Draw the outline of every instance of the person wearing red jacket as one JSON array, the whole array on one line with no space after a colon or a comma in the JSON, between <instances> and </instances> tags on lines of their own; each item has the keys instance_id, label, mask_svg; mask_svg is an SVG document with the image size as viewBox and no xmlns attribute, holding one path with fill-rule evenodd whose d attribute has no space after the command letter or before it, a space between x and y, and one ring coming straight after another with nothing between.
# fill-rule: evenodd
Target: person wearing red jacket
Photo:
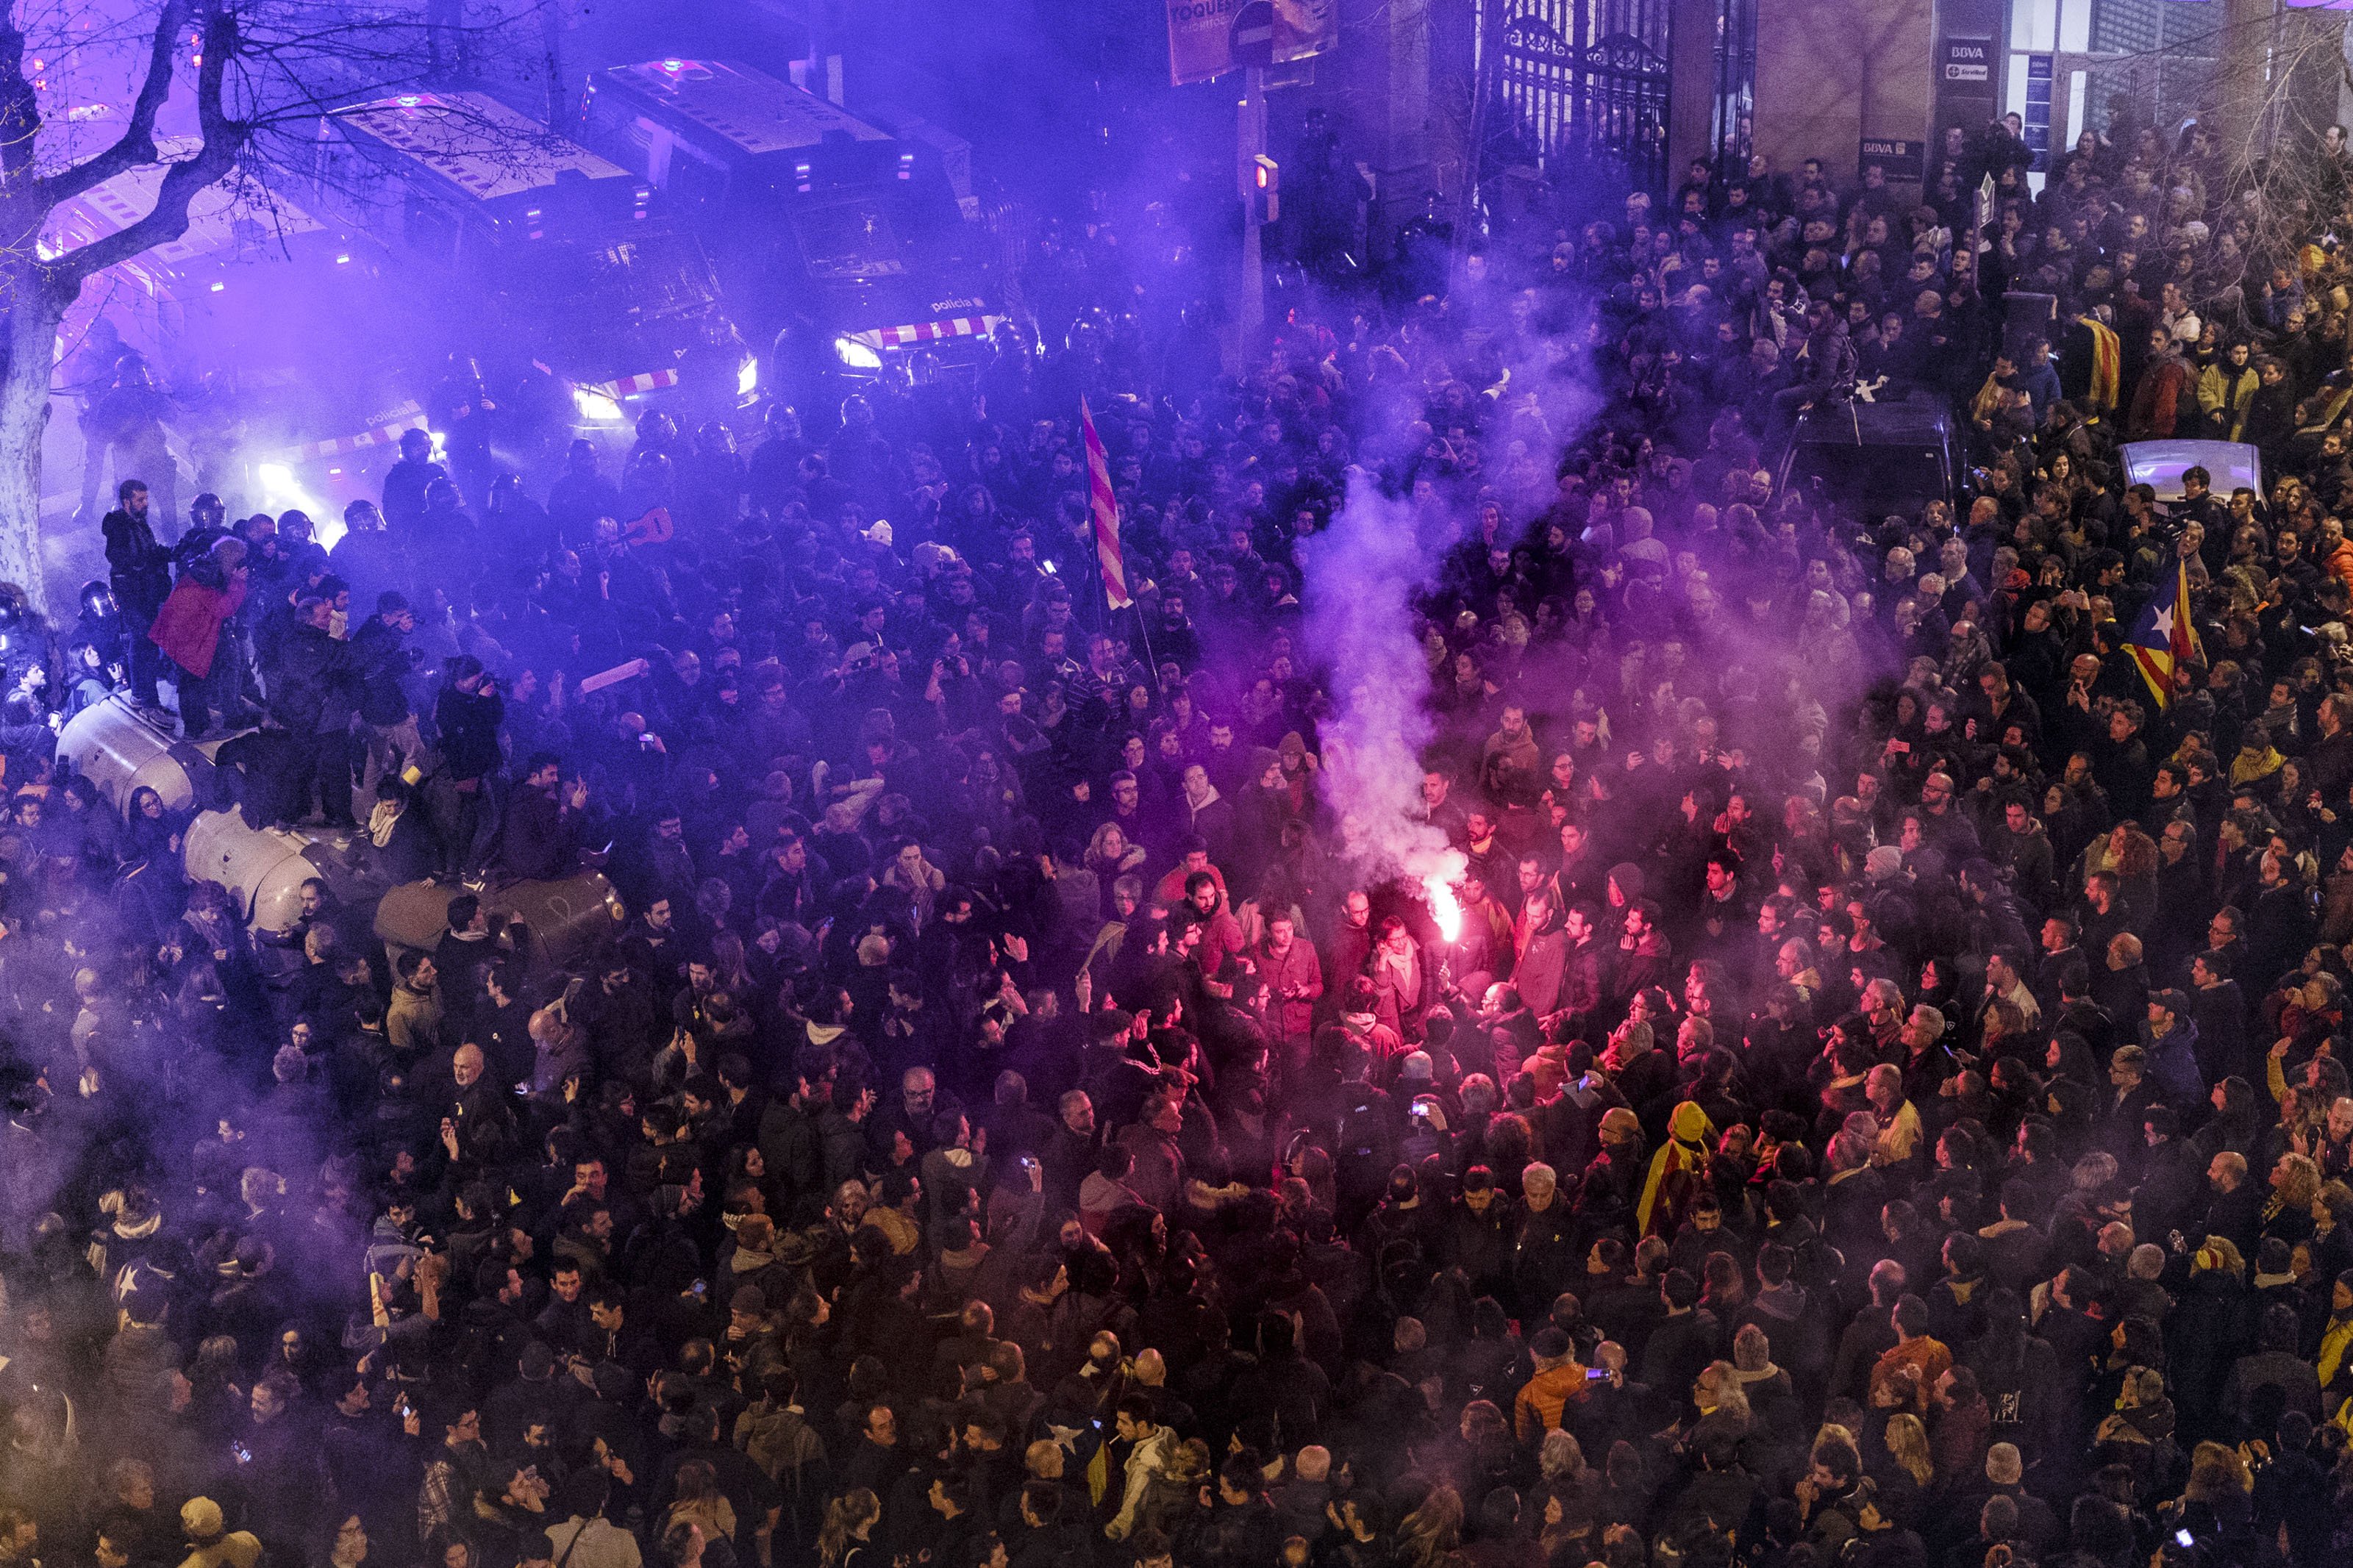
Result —
<instances>
[{"instance_id":1,"label":"person wearing red jacket","mask_svg":"<svg viewBox=\"0 0 2353 1568\"><path fill-rule=\"evenodd\" d=\"M2189 416L2194 409L2194 374L2178 348L2168 330L2160 324L2149 329L2150 352L2136 384L2128 424L2130 440L2169 438L2192 423Z\"/></svg>"},{"instance_id":2,"label":"person wearing red jacket","mask_svg":"<svg viewBox=\"0 0 2353 1568\"><path fill-rule=\"evenodd\" d=\"M1252 955L1270 996L1275 1001L1269 1020L1274 1026L1275 1044L1288 1075L1304 1066L1313 1034L1316 1005L1324 992L1321 965L1312 946L1297 938L1293 916L1286 911L1269 916L1266 932Z\"/></svg>"},{"instance_id":3,"label":"person wearing red jacket","mask_svg":"<svg viewBox=\"0 0 2353 1568\"><path fill-rule=\"evenodd\" d=\"M248 592L247 544L230 535L219 540L183 574L156 614L148 637L175 666L183 729L191 739L213 732L216 710L225 719L236 698L236 660L220 653L221 629L241 609Z\"/></svg>"}]
</instances>

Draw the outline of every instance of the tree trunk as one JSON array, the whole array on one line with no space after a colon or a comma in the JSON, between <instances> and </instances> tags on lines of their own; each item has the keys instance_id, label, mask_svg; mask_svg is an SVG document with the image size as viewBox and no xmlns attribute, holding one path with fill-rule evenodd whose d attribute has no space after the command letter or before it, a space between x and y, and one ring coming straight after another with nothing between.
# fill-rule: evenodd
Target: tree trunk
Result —
<instances>
[{"instance_id":1,"label":"tree trunk","mask_svg":"<svg viewBox=\"0 0 2353 1568\"><path fill-rule=\"evenodd\" d=\"M57 335L68 301L30 266L9 267L4 284L11 305L5 314L8 360L0 374L0 582L21 587L36 611L47 611L42 547L42 446L48 416Z\"/></svg>"}]
</instances>

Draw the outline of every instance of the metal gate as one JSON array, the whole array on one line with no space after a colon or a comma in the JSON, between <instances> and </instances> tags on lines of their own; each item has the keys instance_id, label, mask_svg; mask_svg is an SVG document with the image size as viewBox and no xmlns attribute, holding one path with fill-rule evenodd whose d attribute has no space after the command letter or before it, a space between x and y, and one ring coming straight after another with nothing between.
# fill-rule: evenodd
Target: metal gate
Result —
<instances>
[{"instance_id":1,"label":"metal gate","mask_svg":"<svg viewBox=\"0 0 2353 1568\"><path fill-rule=\"evenodd\" d=\"M1519 157L1559 174L1583 165L1600 165L1641 189L1665 190L1670 90L1668 0L1484 0L1495 26L1482 32L1488 143L1510 145Z\"/></svg>"}]
</instances>

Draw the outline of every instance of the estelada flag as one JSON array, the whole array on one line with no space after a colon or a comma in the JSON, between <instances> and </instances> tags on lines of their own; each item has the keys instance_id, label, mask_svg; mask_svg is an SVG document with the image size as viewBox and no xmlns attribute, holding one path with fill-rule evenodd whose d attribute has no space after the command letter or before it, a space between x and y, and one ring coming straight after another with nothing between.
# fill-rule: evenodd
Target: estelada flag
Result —
<instances>
[{"instance_id":1,"label":"estelada flag","mask_svg":"<svg viewBox=\"0 0 2353 1568\"><path fill-rule=\"evenodd\" d=\"M1109 477L1107 458L1087 405L1082 397L1082 416L1090 486L1090 501L1095 542L1107 603L1112 609L1127 609L1132 604L1124 580L1118 509Z\"/></svg>"},{"instance_id":2,"label":"estelada flag","mask_svg":"<svg viewBox=\"0 0 2353 1568\"><path fill-rule=\"evenodd\" d=\"M2176 579L2169 593L2159 591L2145 606L2127 642L2126 647L2160 710L2169 705L2175 670L2203 656L2191 616L2186 562L2177 561Z\"/></svg>"}]
</instances>

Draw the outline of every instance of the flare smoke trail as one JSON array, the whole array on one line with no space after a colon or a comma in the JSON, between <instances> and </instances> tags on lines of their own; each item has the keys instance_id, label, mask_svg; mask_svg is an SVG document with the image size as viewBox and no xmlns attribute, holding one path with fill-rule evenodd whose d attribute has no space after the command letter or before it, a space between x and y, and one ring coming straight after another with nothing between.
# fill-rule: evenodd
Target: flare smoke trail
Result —
<instances>
[{"instance_id":1,"label":"flare smoke trail","mask_svg":"<svg viewBox=\"0 0 2353 1568\"><path fill-rule=\"evenodd\" d=\"M1422 884L1448 942L1461 914L1448 888L1462 877L1468 858L1421 816L1421 756L1435 729L1426 710L1433 679L1418 636L1414 600L1461 532L1460 518L1384 494L1366 468L1354 468L1344 507L1301 553L1306 581L1303 634L1311 655L1328 665L1336 717L1323 725L1324 787L1341 819L1341 853L1368 877L1399 874ZM1513 445L1525 440L1549 468L1571 437L1590 426L1600 405L1585 383L1577 333L1530 330L1535 311L1520 312L1506 297L1469 308L1499 350L1490 367L1498 405L1496 426ZM1366 465L1418 451L1431 434L1419 405L1403 398L1387 407L1386 429L1361 450ZM1577 317L1592 308L1580 300Z\"/></svg>"},{"instance_id":2,"label":"flare smoke trail","mask_svg":"<svg viewBox=\"0 0 2353 1568\"><path fill-rule=\"evenodd\" d=\"M1431 677L1417 636L1412 597L1428 575L1430 563L1452 540L1420 538L1421 514L1409 502L1385 497L1363 470L1354 470L1345 503L1307 553L1304 630L1309 647L1332 667L1337 716L1323 728L1323 770L1332 802L1341 816L1343 843L1368 859L1367 872L1400 874L1421 882L1459 880L1467 863L1440 830L1420 818L1420 752L1432 732L1426 709Z\"/></svg>"}]
</instances>

